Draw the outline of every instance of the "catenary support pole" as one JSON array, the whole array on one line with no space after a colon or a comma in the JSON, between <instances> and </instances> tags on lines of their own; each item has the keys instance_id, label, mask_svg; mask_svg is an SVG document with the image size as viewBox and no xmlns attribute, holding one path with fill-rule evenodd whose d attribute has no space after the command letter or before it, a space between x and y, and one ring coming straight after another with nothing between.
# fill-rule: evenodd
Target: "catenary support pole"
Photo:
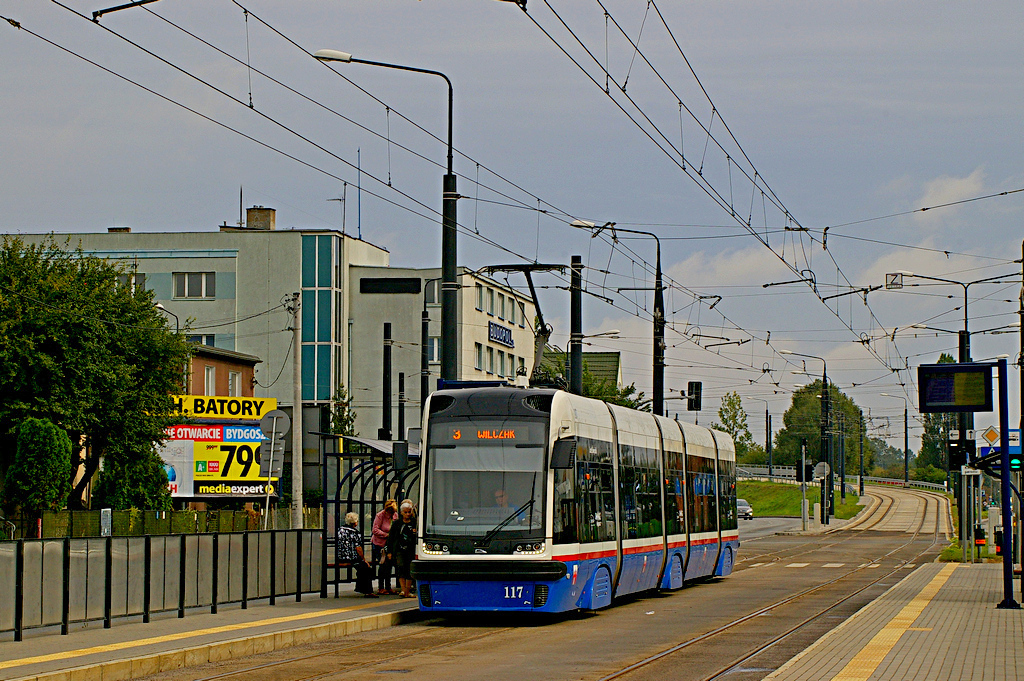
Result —
<instances>
[{"instance_id":1,"label":"catenary support pole","mask_svg":"<svg viewBox=\"0 0 1024 681\"><path fill-rule=\"evenodd\" d=\"M582 377L583 373L582 360L582 275L583 265L581 256L575 255L571 258L570 301L571 307L570 311L569 370L569 392L578 395L582 395Z\"/></svg>"},{"instance_id":2,"label":"catenary support pole","mask_svg":"<svg viewBox=\"0 0 1024 681\"><path fill-rule=\"evenodd\" d=\"M1004 609L1017 609L1021 607L1014 598L1013 585L1012 537L1011 478L1009 444L1008 381L1007 375L1008 371L1007 360L1003 358L998 360L1000 447L1002 453L1001 460L1000 500L1002 514L1003 534L1002 558L1004 597L997 608Z\"/></svg>"},{"instance_id":3,"label":"catenary support pole","mask_svg":"<svg viewBox=\"0 0 1024 681\"><path fill-rule=\"evenodd\" d=\"M381 428L377 438L383 440L392 440L392 409L391 396L393 387L392 382L392 326L390 322L385 322L383 326L383 351L382 374L382 411Z\"/></svg>"},{"instance_id":4,"label":"catenary support pole","mask_svg":"<svg viewBox=\"0 0 1024 681\"><path fill-rule=\"evenodd\" d=\"M293 296L292 310L293 314L293 404L292 427L292 484L291 527L298 529L303 528L303 442L302 407L302 370L301 317L300 306L301 294L296 292Z\"/></svg>"}]
</instances>

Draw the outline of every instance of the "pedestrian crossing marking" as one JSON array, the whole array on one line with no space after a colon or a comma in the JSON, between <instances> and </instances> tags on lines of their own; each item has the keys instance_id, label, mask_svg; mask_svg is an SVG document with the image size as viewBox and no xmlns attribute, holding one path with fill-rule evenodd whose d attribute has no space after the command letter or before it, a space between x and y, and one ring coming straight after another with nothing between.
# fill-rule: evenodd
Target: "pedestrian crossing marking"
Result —
<instances>
[{"instance_id":1,"label":"pedestrian crossing marking","mask_svg":"<svg viewBox=\"0 0 1024 681\"><path fill-rule=\"evenodd\" d=\"M846 564L844 563L828 563L821 566L824 568L837 568L842 567Z\"/></svg>"},{"instance_id":2,"label":"pedestrian crossing marking","mask_svg":"<svg viewBox=\"0 0 1024 681\"><path fill-rule=\"evenodd\" d=\"M867 568L870 569L879 568L880 566L880 564L874 563L875 564L871 564L867 565Z\"/></svg>"},{"instance_id":3,"label":"pedestrian crossing marking","mask_svg":"<svg viewBox=\"0 0 1024 681\"><path fill-rule=\"evenodd\" d=\"M768 563L763 562L759 562L749 566L752 568L758 567L764 565Z\"/></svg>"},{"instance_id":4,"label":"pedestrian crossing marking","mask_svg":"<svg viewBox=\"0 0 1024 681\"><path fill-rule=\"evenodd\" d=\"M808 563L792 563L785 566L788 568L801 568L806 567L810 564Z\"/></svg>"},{"instance_id":5,"label":"pedestrian crossing marking","mask_svg":"<svg viewBox=\"0 0 1024 681\"><path fill-rule=\"evenodd\" d=\"M904 566L904 569L912 569L916 567L916 565L911 563Z\"/></svg>"}]
</instances>

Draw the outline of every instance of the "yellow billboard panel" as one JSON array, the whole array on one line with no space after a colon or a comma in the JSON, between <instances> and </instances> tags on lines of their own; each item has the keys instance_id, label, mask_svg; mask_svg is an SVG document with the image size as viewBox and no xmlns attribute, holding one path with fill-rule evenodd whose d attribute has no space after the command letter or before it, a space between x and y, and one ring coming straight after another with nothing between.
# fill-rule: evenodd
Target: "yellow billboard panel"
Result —
<instances>
[{"instance_id":1,"label":"yellow billboard panel","mask_svg":"<svg viewBox=\"0 0 1024 681\"><path fill-rule=\"evenodd\" d=\"M222 420L227 419L258 421L267 413L277 408L277 398L233 397L219 396L176 395L173 398L178 413L189 418Z\"/></svg>"}]
</instances>

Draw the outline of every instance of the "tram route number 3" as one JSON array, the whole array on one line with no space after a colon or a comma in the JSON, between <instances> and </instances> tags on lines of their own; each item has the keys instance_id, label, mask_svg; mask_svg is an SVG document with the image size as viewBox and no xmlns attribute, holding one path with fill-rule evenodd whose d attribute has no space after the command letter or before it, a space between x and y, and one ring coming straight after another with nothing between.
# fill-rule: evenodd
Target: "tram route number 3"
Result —
<instances>
[{"instance_id":1,"label":"tram route number 3","mask_svg":"<svg viewBox=\"0 0 1024 681\"><path fill-rule=\"evenodd\" d=\"M504 598L509 599L520 599L523 597L524 587L520 585L518 586L504 586Z\"/></svg>"}]
</instances>

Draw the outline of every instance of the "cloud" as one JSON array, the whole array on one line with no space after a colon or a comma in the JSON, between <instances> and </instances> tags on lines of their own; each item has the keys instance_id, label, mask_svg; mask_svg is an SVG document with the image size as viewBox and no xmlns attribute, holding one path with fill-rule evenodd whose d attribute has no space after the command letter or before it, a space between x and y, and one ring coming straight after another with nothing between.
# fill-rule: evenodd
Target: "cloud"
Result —
<instances>
[{"instance_id":1,"label":"cloud","mask_svg":"<svg viewBox=\"0 0 1024 681\"><path fill-rule=\"evenodd\" d=\"M930 207L958 201L974 197L983 193L985 176L983 170L979 167L966 177L954 177L945 175L926 182L924 186L924 192L916 204L920 207ZM918 213L915 218L920 221L929 220L934 214L926 213Z\"/></svg>"},{"instance_id":2,"label":"cloud","mask_svg":"<svg viewBox=\"0 0 1024 681\"><path fill-rule=\"evenodd\" d=\"M687 287L712 290L717 286L758 285L771 281L778 281L778 277L785 277L793 274L783 264L762 245L755 245L743 249L726 251L714 254L703 252L694 253L681 262L668 267L667 272L674 279Z\"/></svg>"}]
</instances>

